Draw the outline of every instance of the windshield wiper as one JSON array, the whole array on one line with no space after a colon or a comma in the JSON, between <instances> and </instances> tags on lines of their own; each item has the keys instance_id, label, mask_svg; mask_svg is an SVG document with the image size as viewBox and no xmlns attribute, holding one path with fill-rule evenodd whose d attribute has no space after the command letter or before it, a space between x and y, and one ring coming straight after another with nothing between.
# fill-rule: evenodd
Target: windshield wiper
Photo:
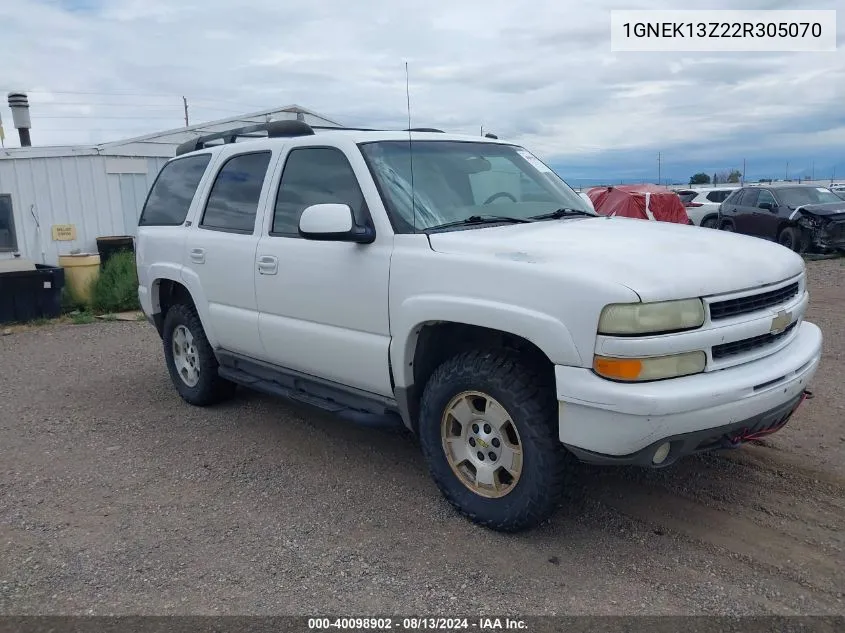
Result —
<instances>
[{"instance_id":1,"label":"windshield wiper","mask_svg":"<svg viewBox=\"0 0 845 633\"><path fill-rule=\"evenodd\" d=\"M583 210L571 208L560 208L556 210L545 214L530 216L532 220L561 219L559 218L574 216L587 216L594 217L596 214Z\"/></svg>"},{"instance_id":2,"label":"windshield wiper","mask_svg":"<svg viewBox=\"0 0 845 633\"><path fill-rule=\"evenodd\" d=\"M431 227L427 227L427 230L436 230L449 228L458 226L482 224L489 224L502 222L513 223L528 223L535 220L510 216L490 215L473 215L461 220L453 221L437 225Z\"/></svg>"}]
</instances>

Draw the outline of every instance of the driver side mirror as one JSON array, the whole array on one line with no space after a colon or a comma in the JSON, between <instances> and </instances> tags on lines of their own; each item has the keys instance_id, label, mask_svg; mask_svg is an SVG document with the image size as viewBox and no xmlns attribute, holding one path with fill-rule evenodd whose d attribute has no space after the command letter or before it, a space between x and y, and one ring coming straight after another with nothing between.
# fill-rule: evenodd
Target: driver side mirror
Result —
<instances>
[{"instance_id":1,"label":"driver side mirror","mask_svg":"<svg viewBox=\"0 0 845 633\"><path fill-rule=\"evenodd\" d=\"M771 211L774 210L774 205L770 202L762 202L757 206L762 209Z\"/></svg>"},{"instance_id":2,"label":"driver side mirror","mask_svg":"<svg viewBox=\"0 0 845 633\"><path fill-rule=\"evenodd\" d=\"M352 210L349 205L332 203L311 205L303 210L299 220L299 235L306 239L318 241L335 241L361 243L373 243L376 234L372 228L356 224Z\"/></svg>"}]
</instances>

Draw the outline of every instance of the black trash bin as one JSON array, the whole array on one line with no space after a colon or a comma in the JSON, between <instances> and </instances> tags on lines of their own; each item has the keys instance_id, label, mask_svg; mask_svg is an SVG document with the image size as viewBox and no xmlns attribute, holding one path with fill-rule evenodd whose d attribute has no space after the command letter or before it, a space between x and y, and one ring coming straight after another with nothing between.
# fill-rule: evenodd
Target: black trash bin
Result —
<instances>
[{"instance_id":1,"label":"black trash bin","mask_svg":"<svg viewBox=\"0 0 845 633\"><path fill-rule=\"evenodd\" d=\"M134 240L133 236L106 236L96 238L98 251L100 258L101 269L104 268L107 261L112 255L122 251L128 251L134 253Z\"/></svg>"},{"instance_id":2,"label":"black trash bin","mask_svg":"<svg viewBox=\"0 0 845 633\"><path fill-rule=\"evenodd\" d=\"M65 279L64 268L39 264L35 264L36 270L13 271L0 273L0 323L23 322L41 318L55 318L61 315L61 297Z\"/></svg>"}]
</instances>

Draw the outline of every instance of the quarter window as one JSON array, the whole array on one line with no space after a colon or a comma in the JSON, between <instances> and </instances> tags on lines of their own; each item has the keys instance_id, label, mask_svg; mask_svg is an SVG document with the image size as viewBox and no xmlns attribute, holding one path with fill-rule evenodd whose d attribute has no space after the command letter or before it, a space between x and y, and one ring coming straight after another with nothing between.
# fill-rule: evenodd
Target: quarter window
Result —
<instances>
[{"instance_id":1,"label":"quarter window","mask_svg":"<svg viewBox=\"0 0 845 633\"><path fill-rule=\"evenodd\" d=\"M244 233L253 233L260 195L271 156L270 151L238 155L229 159L219 171L211 190L200 226L207 228Z\"/></svg>"},{"instance_id":2,"label":"quarter window","mask_svg":"<svg viewBox=\"0 0 845 633\"><path fill-rule=\"evenodd\" d=\"M140 226L170 226L179 225L184 222L200 181L210 161L211 155L206 153L173 160L167 163L159 173L150 191L139 220Z\"/></svg>"},{"instance_id":3,"label":"quarter window","mask_svg":"<svg viewBox=\"0 0 845 633\"><path fill-rule=\"evenodd\" d=\"M273 235L298 236L299 220L303 210L310 205L329 203L347 204L351 209L358 225L368 225L368 213L363 195L356 176L347 158L340 150L333 148L299 148L291 151L288 155L280 183L274 211L272 230Z\"/></svg>"}]
</instances>

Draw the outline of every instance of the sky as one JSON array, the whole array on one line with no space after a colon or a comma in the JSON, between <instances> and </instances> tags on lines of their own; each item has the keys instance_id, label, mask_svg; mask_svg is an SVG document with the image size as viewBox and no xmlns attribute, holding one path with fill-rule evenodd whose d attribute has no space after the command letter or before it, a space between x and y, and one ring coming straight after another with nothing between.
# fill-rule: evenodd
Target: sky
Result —
<instances>
[{"instance_id":1,"label":"sky","mask_svg":"<svg viewBox=\"0 0 845 633\"><path fill-rule=\"evenodd\" d=\"M31 107L33 145L92 144L183 126L182 96L187 97L191 124L295 103L351 126L405 128L408 120L404 72L408 62L412 125L473 134L485 130L527 146L573 185L597 181L653 182L660 177L680 182L699 171L711 173L747 165L747 178L845 175L845 9L838 12L838 51L818 53L612 53L610 43L610 9L731 8L733 0L624 2L553 0L359 0L253 0L242 4L227 0L0 0L0 39L4 46L0 91L28 91ZM837 9L837 0L743 0L742 9ZM8 146L19 145L5 98L0 106Z\"/></svg>"}]
</instances>

